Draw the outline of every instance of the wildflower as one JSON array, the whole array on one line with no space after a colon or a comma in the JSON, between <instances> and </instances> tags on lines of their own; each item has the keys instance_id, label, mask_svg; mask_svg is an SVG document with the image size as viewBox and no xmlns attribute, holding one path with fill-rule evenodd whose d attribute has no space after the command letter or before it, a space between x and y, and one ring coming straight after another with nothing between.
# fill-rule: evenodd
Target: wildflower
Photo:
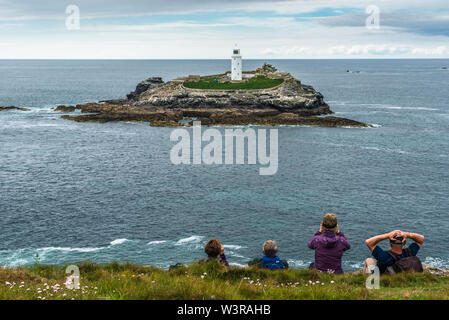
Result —
<instances>
[{"instance_id":1,"label":"wildflower","mask_svg":"<svg viewBox=\"0 0 449 320\"><path fill-rule=\"evenodd\" d=\"M329 283L334 284L334 281L333 280Z\"/></svg>"}]
</instances>

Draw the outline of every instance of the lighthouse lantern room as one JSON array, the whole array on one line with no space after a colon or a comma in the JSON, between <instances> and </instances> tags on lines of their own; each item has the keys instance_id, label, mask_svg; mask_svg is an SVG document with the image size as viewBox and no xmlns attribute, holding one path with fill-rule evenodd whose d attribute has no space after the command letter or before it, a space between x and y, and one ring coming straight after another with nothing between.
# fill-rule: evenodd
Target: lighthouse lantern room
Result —
<instances>
[{"instance_id":1,"label":"lighthouse lantern room","mask_svg":"<svg viewBox=\"0 0 449 320\"><path fill-rule=\"evenodd\" d=\"M240 49L236 48L233 51L232 59L231 74L231 80L234 81L241 81L242 79L242 57L240 54Z\"/></svg>"}]
</instances>

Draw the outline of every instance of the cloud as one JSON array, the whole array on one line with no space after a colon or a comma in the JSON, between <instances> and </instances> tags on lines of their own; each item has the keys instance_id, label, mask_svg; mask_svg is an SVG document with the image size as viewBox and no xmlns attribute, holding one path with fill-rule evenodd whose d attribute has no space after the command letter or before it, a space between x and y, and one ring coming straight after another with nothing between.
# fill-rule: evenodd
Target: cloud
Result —
<instances>
[{"instance_id":1,"label":"cloud","mask_svg":"<svg viewBox=\"0 0 449 320\"><path fill-rule=\"evenodd\" d=\"M278 3L289 2L286 0L229 0L225 1L219 0L146 0L110 0L106 1L94 0L78 0L73 3L79 7L81 14L84 19L89 18L136 16L162 14L187 14L197 12L218 12L230 10L244 10L250 8L264 10L265 4L270 4L270 7ZM54 0L42 0L38 1L20 0L0 0L0 20L54 19L65 19L65 10L69 2Z\"/></svg>"},{"instance_id":2,"label":"cloud","mask_svg":"<svg viewBox=\"0 0 449 320\"><path fill-rule=\"evenodd\" d=\"M429 48L416 47L410 46L399 46L388 44L369 44L365 45L341 46L335 46L327 49L327 54L336 56L341 55L355 56L364 55L387 55L389 56L402 55L435 56L440 56L449 54L449 48L445 46L441 46Z\"/></svg>"},{"instance_id":3,"label":"cloud","mask_svg":"<svg viewBox=\"0 0 449 320\"><path fill-rule=\"evenodd\" d=\"M422 13L418 14L414 13L384 13L380 12L380 27L386 27L395 28L399 31L434 36L449 36L449 14L444 14L438 13L428 14ZM313 18L312 20L329 27L365 27L367 16L366 14L349 14L338 16Z\"/></svg>"},{"instance_id":4,"label":"cloud","mask_svg":"<svg viewBox=\"0 0 449 320\"><path fill-rule=\"evenodd\" d=\"M75 1L45 0L36 1L24 0L0 0L0 28L3 32L1 41L10 43L0 49L0 58L137 58L141 59L180 58L228 58L229 49L235 42L239 44L245 57L263 59L267 57L275 58L416 57L449 57L446 45L449 34L449 2L445 0L232 0L225 1L219 0L79 0ZM78 4L81 15L81 30L67 31L65 27L66 6L71 3ZM378 5L380 9L380 30L371 30L364 27L368 15L364 12L369 5Z\"/></svg>"}]
</instances>

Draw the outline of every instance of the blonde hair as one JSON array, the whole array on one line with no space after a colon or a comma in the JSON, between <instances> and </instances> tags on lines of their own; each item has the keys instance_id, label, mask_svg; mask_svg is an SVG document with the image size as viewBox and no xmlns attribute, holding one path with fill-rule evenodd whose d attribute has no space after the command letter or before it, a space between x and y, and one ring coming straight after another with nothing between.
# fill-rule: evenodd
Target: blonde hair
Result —
<instances>
[{"instance_id":1,"label":"blonde hair","mask_svg":"<svg viewBox=\"0 0 449 320\"><path fill-rule=\"evenodd\" d=\"M337 232L338 228L338 224L337 217L335 214L327 213L323 218L321 226L323 231L331 231L335 233Z\"/></svg>"},{"instance_id":2,"label":"blonde hair","mask_svg":"<svg viewBox=\"0 0 449 320\"><path fill-rule=\"evenodd\" d=\"M277 245L275 241L271 240L267 240L263 245L263 254L268 257L274 257L278 251Z\"/></svg>"}]
</instances>

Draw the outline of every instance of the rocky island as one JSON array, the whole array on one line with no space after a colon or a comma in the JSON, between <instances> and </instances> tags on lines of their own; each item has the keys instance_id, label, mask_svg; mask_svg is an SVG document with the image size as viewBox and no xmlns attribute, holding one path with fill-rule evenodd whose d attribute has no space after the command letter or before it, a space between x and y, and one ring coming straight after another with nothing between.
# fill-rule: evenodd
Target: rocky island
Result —
<instances>
[{"instance_id":1,"label":"rocky island","mask_svg":"<svg viewBox=\"0 0 449 320\"><path fill-rule=\"evenodd\" d=\"M231 71L223 74L205 76L193 75L165 82L159 77L153 77L139 83L135 90L122 99L96 102L67 107L61 105L54 111L69 112L80 110L84 115L62 115L64 119L82 122L138 121L149 122L151 126L178 126L189 125L191 120L199 120L205 126L256 125L276 126L281 125L297 125L365 127L369 125L356 121L327 115L333 113L325 102L322 94L316 91L310 86L303 84L289 73L278 70L271 65L265 64L260 68L253 71L242 72L242 80L238 81L231 80Z\"/></svg>"}]
</instances>

